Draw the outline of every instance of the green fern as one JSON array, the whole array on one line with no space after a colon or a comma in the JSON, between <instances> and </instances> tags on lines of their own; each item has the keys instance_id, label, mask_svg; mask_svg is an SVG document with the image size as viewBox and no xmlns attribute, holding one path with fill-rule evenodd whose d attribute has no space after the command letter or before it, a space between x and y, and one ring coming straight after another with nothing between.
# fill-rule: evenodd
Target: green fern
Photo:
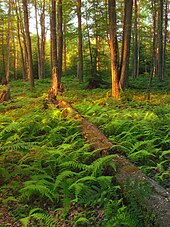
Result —
<instances>
[{"instance_id":1,"label":"green fern","mask_svg":"<svg viewBox=\"0 0 170 227\"><path fill-rule=\"evenodd\" d=\"M54 190L58 189L57 188L62 186L62 182L66 180L66 178L69 178L74 179L74 177L78 175L78 173L71 171L66 170L62 172L57 176L54 186Z\"/></svg>"},{"instance_id":2,"label":"green fern","mask_svg":"<svg viewBox=\"0 0 170 227\"><path fill-rule=\"evenodd\" d=\"M36 142L22 142L14 143L10 142L9 145L5 145L1 147L0 146L0 151L6 151L13 150L18 151L27 150L38 145L38 143Z\"/></svg>"},{"instance_id":3,"label":"green fern","mask_svg":"<svg viewBox=\"0 0 170 227\"><path fill-rule=\"evenodd\" d=\"M25 185L20 191L21 195L21 199L30 199L30 197L34 195L42 198L46 198L50 200L52 203L57 197L57 193L56 195L52 189L49 189L54 185L45 180L40 180L42 181L27 181L23 184Z\"/></svg>"},{"instance_id":4,"label":"green fern","mask_svg":"<svg viewBox=\"0 0 170 227\"><path fill-rule=\"evenodd\" d=\"M162 157L170 155L170 150L164 150L166 151L162 151L161 154L160 158L162 158Z\"/></svg>"},{"instance_id":5,"label":"green fern","mask_svg":"<svg viewBox=\"0 0 170 227\"><path fill-rule=\"evenodd\" d=\"M7 169L8 168L4 168L4 167L0 165L0 174L1 178L0 176L1 180L2 181L6 181L10 179L11 177L11 175Z\"/></svg>"},{"instance_id":6,"label":"green fern","mask_svg":"<svg viewBox=\"0 0 170 227\"><path fill-rule=\"evenodd\" d=\"M92 176L97 176L97 175L102 173L103 169L105 166L110 164L111 163L112 168L113 166L114 171L116 171L116 165L113 165L113 163L112 159L115 158L116 155L112 154L114 155L107 155L109 156L99 158L90 164L88 168L89 170L90 172L91 170Z\"/></svg>"},{"instance_id":7,"label":"green fern","mask_svg":"<svg viewBox=\"0 0 170 227\"><path fill-rule=\"evenodd\" d=\"M38 221L38 222L40 226L44 226L55 227L57 222L57 218L56 217L52 217L48 214L44 213L44 211L40 208L34 208L32 209L31 209L28 216L20 219L20 221L25 227L29 226L30 222L35 221L33 220Z\"/></svg>"}]
</instances>

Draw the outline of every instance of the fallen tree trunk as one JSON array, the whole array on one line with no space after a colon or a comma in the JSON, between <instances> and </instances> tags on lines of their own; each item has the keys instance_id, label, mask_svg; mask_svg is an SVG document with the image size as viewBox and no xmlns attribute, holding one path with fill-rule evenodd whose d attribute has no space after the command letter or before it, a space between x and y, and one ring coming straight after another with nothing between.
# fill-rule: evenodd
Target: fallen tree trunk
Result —
<instances>
[{"instance_id":1,"label":"fallen tree trunk","mask_svg":"<svg viewBox=\"0 0 170 227\"><path fill-rule=\"evenodd\" d=\"M153 226L170 227L170 193L163 188L156 182L145 175L139 168L134 165L127 159L119 155L117 155L113 160L117 168L115 173L113 177L116 181L121 187L125 196L130 199L134 199L145 212L147 212L147 218L152 220ZM52 102L60 108L64 109L62 113L66 116L70 116L79 121L82 129L83 135L87 142L91 144L92 148L99 150L101 154L107 154L110 152L115 152L112 149L113 144L108 140L102 132L100 132L98 128L89 122L74 109L67 101L62 100L58 101ZM150 224L146 226L151 226Z\"/></svg>"}]
</instances>

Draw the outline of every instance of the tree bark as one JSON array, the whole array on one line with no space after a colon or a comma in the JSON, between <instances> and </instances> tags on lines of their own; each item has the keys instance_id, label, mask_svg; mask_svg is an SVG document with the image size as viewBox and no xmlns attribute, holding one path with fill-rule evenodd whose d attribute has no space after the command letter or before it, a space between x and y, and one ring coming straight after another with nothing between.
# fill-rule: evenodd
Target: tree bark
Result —
<instances>
[{"instance_id":1,"label":"tree bark","mask_svg":"<svg viewBox=\"0 0 170 227\"><path fill-rule=\"evenodd\" d=\"M153 36L152 41L152 63L151 74L153 74L153 76L156 75L157 71L157 54L156 47L157 49L156 40L157 42L156 33L157 35L156 30L156 25L157 13L155 0L152 3L152 32Z\"/></svg>"},{"instance_id":2,"label":"tree bark","mask_svg":"<svg viewBox=\"0 0 170 227\"><path fill-rule=\"evenodd\" d=\"M153 222L158 226L165 227L169 227L170 219L170 193L163 188L154 181L148 177L138 168L131 163L125 158L121 156L117 155L113 159L113 161L116 165L116 172L112 173L115 175L113 177L119 185L120 185L125 196L136 201L146 214L147 220ZM58 102L55 102L59 108L65 109L61 112L66 116L69 116L76 119L80 124L83 133L83 137L86 139L87 143L91 144L92 148L98 152L103 155L107 155L111 153L115 153L113 148L113 144L104 136L104 134L99 131L98 128L89 122L78 113L67 101L62 100ZM151 219L154 217L154 220Z\"/></svg>"},{"instance_id":3,"label":"tree bark","mask_svg":"<svg viewBox=\"0 0 170 227\"><path fill-rule=\"evenodd\" d=\"M159 4L158 19L158 76L159 82L162 82L163 78L163 0L159 0Z\"/></svg>"},{"instance_id":4,"label":"tree bark","mask_svg":"<svg viewBox=\"0 0 170 227\"><path fill-rule=\"evenodd\" d=\"M109 23L109 27L110 41L109 39L110 47L111 65L112 84L112 96L116 99L120 98L119 97L119 90L120 92L119 85L119 79L118 64L119 66L118 59L118 55L119 57L118 50L117 34L116 29L116 4L115 0L108 0L108 5Z\"/></svg>"},{"instance_id":5,"label":"tree bark","mask_svg":"<svg viewBox=\"0 0 170 227\"><path fill-rule=\"evenodd\" d=\"M67 29L66 18L64 21L63 33L64 31L63 40L63 59L64 69L65 73L67 69L67 37L66 39L67 33L66 35L67 31Z\"/></svg>"},{"instance_id":6,"label":"tree bark","mask_svg":"<svg viewBox=\"0 0 170 227\"><path fill-rule=\"evenodd\" d=\"M56 100L57 95L58 91L58 85L59 79L58 75L57 60L57 44L56 27L56 0L51 0L52 9L51 10L51 28L50 27L51 33L51 54L52 60L51 58L52 68L52 85L49 92L48 96L49 100Z\"/></svg>"},{"instance_id":7,"label":"tree bark","mask_svg":"<svg viewBox=\"0 0 170 227\"><path fill-rule=\"evenodd\" d=\"M94 77L93 62L92 50L90 36L90 31L88 21L89 17L88 19L88 13L86 10L86 23L87 31L88 45L89 50L90 64L90 68L89 66L90 70L90 72L92 79Z\"/></svg>"},{"instance_id":8,"label":"tree bark","mask_svg":"<svg viewBox=\"0 0 170 227\"><path fill-rule=\"evenodd\" d=\"M122 90L128 86L128 76L129 64L130 48L131 34L132 20L132 16L133 0L124 0L124 16L123 33L122 48L122 52L120 68L120 83L119 83Z\"/></svg>"},{"instance_id":9,"label":"tree bark","mask_svg":"<svg viewBox=\"0 0 170 227\"><path fill-rule=\"evenodd\" d=\"M37 45L38 59L38 78L41 79L41 56L40 43L40 39L38 25L38 17L37 6L37 2L38 1L34 0L35 17L36 30L37 34Z\"/></svg>"},{"instance_id":10,"label":"tree bark","mask_svg":"<svg viewBox=\"0 0 170 227\"><path fill-rule=\"evenodd\" d=\"M60 88L62 73L62 63L63 47L63 37L62 22L62 0L58 0L58 88Z\"/></svg>"},{"instance_id":11,"label":"tree bark","mask_svg":"<svg viewBox=\"0 0 170 227\"><path fill-rule=\"evenodd\" d=\"M156 51L156 20L157 16L155 0L152 3L152 35L153 33L152 42L152 59L150 75L149 80L147 91L147 100L150 100L150 96L152 83L153 78L155 75L157 70L156 68L157 64Z\"/></svg>"},{"instance_id":12,"label":"tree bark","mask_svg":"<svg viewBox=\"0 0 170 227\"><path fill-rule=\"evenodd\" d=\"M20 24L20 16L19 16L17 3L15 1L15 11L17 18L17 36L20 49L21 59L22 64L23 80L26 81L27 77L26 62L25 62L23 49L21 41L20 28L21 27Z\"/></svg>"},{"instance_id":13,"label":"tree bark","mask_svg":"<svg viewBox=\"0 0 170 227\"><path fill-rule=\"evenodd\" d=\"M133 77L136 78L138 77L139 70L138 69L139 64L138 63L139 56L138 55L138 47L139 49L138 44L138 0L135 0L134 3L134 37L133 52Z\"/></svg>"},{"instance_id":14,"label":"tree bark","mask_svg":"<svg viewBox=\"0 0 170 227\"><path fill-rule=\"evenodd\" d=\"M46 1L44 0L43 0L41 8L40 22L41 28L41 72L40 79L44 79L45 77L45 52L46 40L46 36L45 21L45 5Z\"/></svg>"},{"instance_id":15,"label":"tree bark","mask_svg":"<svg viewBox=\"0 0 170 227\"><path fill-rule=\"evenodd\" d=\"M6 72L5 67L5 42L4 38L5 40L4 35L5 37L4 33L4 29L2 29L2 34L1 32L2 36L2 85L5 84L6 84L6 75L5 70ZM2 20L3 24L2 22L3 26L4 26L4 21L2 18Z\"/></svg>"},{"instance_id":16,"label":"tree bark","mask_svg":"<svg viewBox=\"0 0 170 227\"><path fill-rule=\"evenodd\" d=\"M162 74L163 79L164 77L166 65L165 63L166 59L166 50L167 44L168 28L168 19L169 5L168 1L170 0L166 0L165 3L165 15L164 22L165 20L164 25L164 35L163 50L163 59Z\"/></svg>"},{"instance_id":17,"label":"tree bark","mask_svg":"<svg viewBox=\"0 0 170 227\"><path fill-rule=\"evenodd\" d=\"M24 17L25 30L26 36L27 45L28 55L28 60L29 76L30 86L30 90L33 91L34 85L33 67L32 50L31 40L29 28L28 10L27 6L28 4L27 0L22 0L23 3Z\"/></svg>"},{"instance_id":18,"label":"tree bark","mask_svg":"<svg viewBox=\"0 0 170 227\"><path fill-rule=\"evenodd\" d=\"M42 64L41 60L41 56L40 43L40 39L38 25L38 17L37 6L37 2L38 1L34 0L35 17L36 25L37 40L37 45L38 59L38 78L41 79L41 62Z\"/></svg>"},{"instance_id":19,"label":"tree bark","mask_svg":"<svg viewBox=\"0 0 170 227\"><path fill-rule=\"evenodd\" d=\"M7 38L7 42L6 40L7 44L6 47L7 51L6 56L6 67L5 76L5 80L4 84L7 85L9 82L9 74L10 58L10 46L11 30L11 1L9 0L8 7L8 23Z\"/></svg>"},{"instance_id":20,"label":"tree bark","mask_svg":"<svg viewBox=\"0 0 170 227\"><path fill-rule=\"evenodd\" d=\"M14 75L13 73L14 77L14 80L17 80L18 79L17 72L17 67L18 59L17 48L17 44L15 38L15 34L13 31L13 53L14 57L13 60L13 67Z\"/></svg>"},{"instance_id":21,"label":"tree bark","mask_svg":"<svg viewBox=\"0 0 170 227\"><path fill-rule=\"evenodd\" d=\"M23 22L22 18L23 18L22 10L20 4L20 0L15 0L18 7L18 12L19 26L21 33L22 34L21 39L23 39L23 57L24 61L23 61L25 65L25 74L23 74L23 80L25 81L29 79L29 74L28 59L28 53L27 44L25 31Z\"/></svg>"},{"instance_id":22,"label":"tree bark","mask_svg":"<svg viewBox=\"0 0 170 227\"><path fill-rule=\"evenodd\" d=\"M83 83L83 59L82 44L82 28L81 13L81 0L77 0L77 10L78 26L78 63L77 67L78 67L77 71L77 75L79 79L80 84L82 81Z\"/></svg>"}]
</instances>

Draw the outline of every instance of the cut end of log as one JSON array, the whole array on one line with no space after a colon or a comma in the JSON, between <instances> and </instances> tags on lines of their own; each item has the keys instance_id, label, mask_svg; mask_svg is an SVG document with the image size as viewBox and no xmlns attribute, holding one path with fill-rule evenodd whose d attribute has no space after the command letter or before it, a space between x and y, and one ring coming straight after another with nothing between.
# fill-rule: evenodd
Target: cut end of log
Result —
<instances>
[{"instance_id":1,"label":"cut end of log","mask_svg":"<svg viewBox=\"0 0 170 227\"><path fill-rule=\"evenodd\" d=\"M10 90L9 86L3 85L1 85L0 88L0 102L8 101L10 98Z\"/></svg>"}]
</instances>

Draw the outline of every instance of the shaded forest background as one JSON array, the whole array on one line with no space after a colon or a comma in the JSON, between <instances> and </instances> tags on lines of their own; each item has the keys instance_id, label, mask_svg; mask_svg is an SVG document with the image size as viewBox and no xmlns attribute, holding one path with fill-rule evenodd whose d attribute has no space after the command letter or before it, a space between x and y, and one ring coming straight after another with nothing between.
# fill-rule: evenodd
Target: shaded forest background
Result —
<instances>
[{"instance_id":1,"label":"shaded forest background","mask_svg":"<svg viewBox=\"0 0 170 227\"><path fill-rule=\"evenodd\" d=\"M101 86L104 80L112 77L112 90L115 85L114 75L111 71L112 60L111 51L111 43L117 42L118 46L117 57L118 77L121 77L119 90L128 87L128 77L136 78L140 75L148 76L149 87L153 77L157 77L160 87L163 80L168 81L169 67L170 58L169 31L168 21L169 13L169 0L156 0L148 1L142 0L126 1L110 1L110 2L98 0L91 1L79 0L62 1L36 0L28 1L10 0L0 4L0 75L2 84L7 84L10 79L17 79L30 80L31 90L34 88L34 79L42 79L50 77L53 72L54 64L57 68L57 79L60 84L62 76L71 75L79 78L80 82L88 79L89 82L88 87L93 88ZM126 61L126 69L122 78L122 63ZM115 32L116 41L112 40L111 31ZM32 33L33 23L35 27L35 34ZM129 42L130 46L123 46ZM123 60L124 52L126 58ZM112 91L113 96L117 96ZM116 18L114 22L114 14ZM116 4L116 9L113 5Z\"/></svg>"}]
</instances>

